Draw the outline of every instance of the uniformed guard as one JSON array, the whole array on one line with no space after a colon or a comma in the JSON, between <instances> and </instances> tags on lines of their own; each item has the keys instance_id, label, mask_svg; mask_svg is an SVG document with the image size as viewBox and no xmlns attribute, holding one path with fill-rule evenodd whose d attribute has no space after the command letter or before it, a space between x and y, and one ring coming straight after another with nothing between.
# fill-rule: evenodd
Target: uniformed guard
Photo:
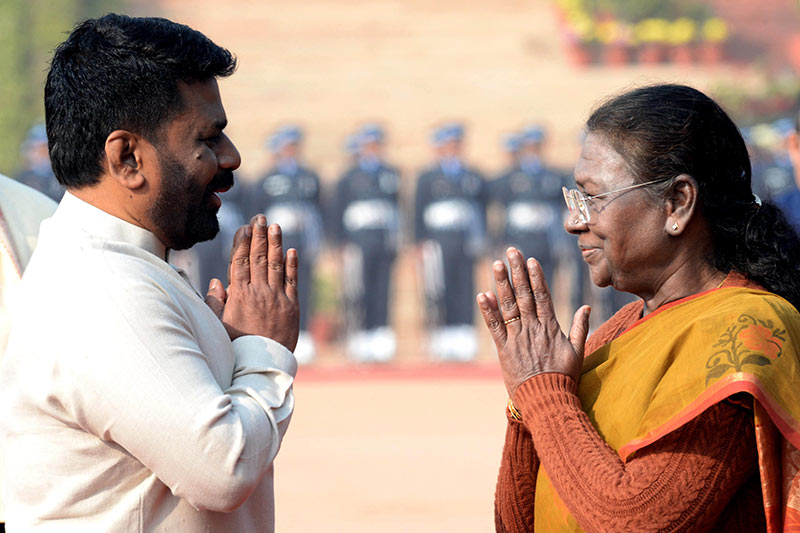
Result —
<instances>
[{"instance_id":1,"label":"uniformed guard","mask_svg":"<svg viewBox=\"0 0 800 533\"><path fill-rule=\"evenodd\" d=\"M342 244L343 285L347 323L347 349L349 357L358 362L388 362L394 357L396 349L395 333L389 324L389 295L392 267L397 253L401 223L398 205L399 171L384 161L383 149L385 136L383 128L376 124L368 124L359 129L348 144L348 151L352 150L353 164L340 179L336 189L334 225L337 240Z\"/></svg>"},{"instance_id":2,"label":"uniformed guard","mask_svg":"<svg viewBox=\"0 0 800 533\"><path fill-rule=\"evenodd\" d=\"M473 324L474 298L474 269L476 261L484 250L486 219L485 213L487 194L483 176L464 162L462 154L464 129L461 124L451 123L436 129L431 137L437 159L432 167L423 172L418 179L415 196L415 239L420 244L422 274L430 334L430 347L432 355L440 360L469 361L477 354L477 341Z\"/></svg>"},{"instance_id":3,"label":"uniformed guard","mask_svg":"<svg viewBox=\"0 0 800 533\"><path fill-rule=\"evenodd\" d=\"M775 122L775 127L782 136L781 146L776 159L783 160L783 167L789 169L792 178L791 185L786 186L782 192L772 195L772 199L781 209L796 231L800 234L800 111L795 111L795 120L787 118Z\"/></svg>"},{"instance_id":4,"label":"uniformed guard","mask_svg":"<svg viewBox=\"0 0 800 533\"><path fill-rule=\"evenodd\" d=\"M320 207L320 182L316 173L302 164L300 150L303 137L301 129L294 125L286 125L276 130L268 139L267 146L273 156L275 166L253 184L250 213L263 213L269 223L278 223L282 230L284 249L296 248L299 260L298 293L300 308L300 334L294 354L300 364L309 364L315 356L314 344L308 329L311 303L311 293L313 277L313 266L321 244L322 230Z\"/></svg>"},{"instance_id":5,"label":"uniformed guard","mask_svg":"<svg viewBox=\"0 0 800 533\"><path fill-rule=\"evenodd\" d=\"M495 243L502 252L509 246L516 246L526 257L534 257L540 262L547 281L551 287L559 256L559 247L563 245L565 233L561 224L561 215L564 205L562 189L565 183L565 175L545 165L542 159L545 131L538 125L530 125L518 133L506 138L505 147L512 157L511 166L489 185L490 200L503 207L502 229L496 233Z\"/></svg>"},{"instance_id":6,"label":"uniformed guard","mask_svg":"<svg viewBox=\"0 0 800 533\"><path fill-rule=\"evenodd\" d=\"M771 200L783 196L796 188L792 166L786 147L786 138L791 134L793 127L791 120L777 120L773 123L759 124L743 129L742 133L751 156L752 178L753 192L763 199Z\"/></svg>"},{"instance_id":7,"label":"uniformed guard","mask_svg":"<svg viewBox=\"0 0 800 533\"><path fill-rule=\"evenodd\" d=\"M17 176L17 180L26 185L39 191L57 202L63 197L65 190L58 182L53 172L49 156L48 141L45 124L35 124L29 131L21 146L21 150L25 163L23 171Z\"/></svg>"}]
</instances>

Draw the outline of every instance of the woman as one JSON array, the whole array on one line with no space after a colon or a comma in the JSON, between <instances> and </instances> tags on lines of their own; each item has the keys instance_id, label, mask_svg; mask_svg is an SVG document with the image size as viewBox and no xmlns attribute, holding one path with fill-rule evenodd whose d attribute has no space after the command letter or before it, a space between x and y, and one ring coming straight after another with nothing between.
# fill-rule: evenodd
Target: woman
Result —
<instances>
[{"instance_id":1,"label":"woman","mask_svg":"<svg viewBox=\"0 0 800 533\"><path fill-rule=\"evenodd\" d=\"M570 213L564 228L575 236L594 283L635 294L641 299L624 307L587 340L589 307L578 309L567 337L560 330L539 264L509 248L510 279L502 261L492 265L497 293L479 293L478 304L498 350L509 401L507 432L496 495L497 531L640 531L707 530L776 531L800 528L800 313L800 242L777 208L751 195L749 157L738 129L718 105L700 92L685 86L663 85L638 89L614 98L597 109L587 122L587 137L574 173L578 190L564 191Z\"/></svg>"}]
</instances>

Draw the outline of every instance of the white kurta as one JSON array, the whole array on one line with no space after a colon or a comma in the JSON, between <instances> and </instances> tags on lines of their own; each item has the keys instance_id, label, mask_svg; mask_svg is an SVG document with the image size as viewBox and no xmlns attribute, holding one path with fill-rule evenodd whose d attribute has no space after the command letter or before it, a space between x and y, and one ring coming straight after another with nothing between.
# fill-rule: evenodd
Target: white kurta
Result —
<instances>
[{"instance_id":1,"label":"white kurta","mask_svg":"<svg viewBox=\"0 0 800 533\"><path fill-rule=\"evenodd\" d=\"M292 382L297 368L293 354L277 342L257 336L244 336L231 343L223 325L188 282L164 260L165 248L152 233L110 215L66 193L54 216L43 223L38 244L23 279L19 311L15 317L0 380L1 425L6 438L6 518L9 531L272 531L274 523L272 465L293 410Z\"/></svg>"}]
</instances>

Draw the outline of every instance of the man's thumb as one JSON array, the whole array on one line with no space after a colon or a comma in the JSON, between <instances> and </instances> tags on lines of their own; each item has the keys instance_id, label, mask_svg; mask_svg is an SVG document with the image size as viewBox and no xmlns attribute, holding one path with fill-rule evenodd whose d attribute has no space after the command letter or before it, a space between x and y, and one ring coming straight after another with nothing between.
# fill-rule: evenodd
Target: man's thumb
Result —
<instances>
[{"instance_id":1,"label":"man's thumb","mask_svg":"<svg viewBox=\"0 0 800 533\"><path fill-rule=\"evenodd\" d=\"M221 283L218 279L215 278L210 281L208 291L205 298L206 303L217 316L221 319L224 309L226 297L226 292Z\"/></svg>"}]
</instances>

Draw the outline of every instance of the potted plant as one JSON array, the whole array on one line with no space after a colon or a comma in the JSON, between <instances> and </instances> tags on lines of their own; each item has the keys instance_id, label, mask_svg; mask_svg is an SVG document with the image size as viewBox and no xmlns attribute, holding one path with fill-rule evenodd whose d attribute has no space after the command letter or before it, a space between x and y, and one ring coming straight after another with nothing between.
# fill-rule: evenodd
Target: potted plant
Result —
<instances>
[{"instance_id":1,"label":"potted plant","mask_svg":"<svg viewBox=\"0 0 800 533\"><path fill-rule=\"evenodd\" d=\"M669 22L665 19L661 18L647 18L635 24L633 31L636 42L640 43L638 54L638 59L640 63L647 64L654 64L659 63L664 60L665 56L667 35L669 26Z\"/></svg>"},{"instance_id":2,"label":"potted plant","mask_svg":"<svg viewBox=\"0 0 800 533\"><path fill-rule=\"evenodd\" d=\"M703 62L710 65L714 65L718 64L723 60L724 48L724 44L729 35L729 30L727 24L721 19L717 17L712 17L705 21L702 26L701 33L702 39L699 51L700 57Z\"/></svg>"},{"instance_id":3,"label":"potted plant","mask_svg":"<svg viewBox=\"0 0 800 533\"><path fill-rule=\"evenodd\" d=\"M630 29L628 25L611 17L609 17L597 23L595 32L598 40L602 47L602 54L603 62L607 65L618 66L628 64L630 55Z\"/></svg>"},{"instance_id":4,"label":"potted plant","mask_svg":"<svg viewBox=\"0 0 800 533\"><path fill-rule=\"evenodd\" d=\"M692 42L694 41L697 30L697 23L689 17L680 17L670 23L667 32L667 41L670 45L670 59L673 63L682 64L691 64L693 60Z\"/></svg>"},{"instance_id":5,"label":"potted plant","mask_svg":"<svg viewBox=\"0 0 800 533\"><path fill-rule=\"evenodd\" d=\"M594 22L587 12L581 9L577 8L565 13L565 34L569 56L572 63L579 66L586 66L596 62L598 44L595 37L595 26Z\"/></svg>"}]
</instances>

